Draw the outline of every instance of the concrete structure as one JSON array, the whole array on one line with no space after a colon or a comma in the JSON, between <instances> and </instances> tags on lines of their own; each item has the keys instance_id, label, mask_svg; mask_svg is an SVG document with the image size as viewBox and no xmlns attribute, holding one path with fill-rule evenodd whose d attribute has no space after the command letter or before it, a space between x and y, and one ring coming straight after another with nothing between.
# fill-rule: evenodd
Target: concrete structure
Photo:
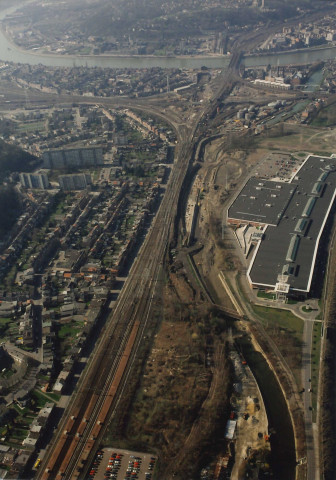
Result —
<instances>
[{"instance_id":1,"label":"concrete structure","mask_svg":"<svg viewBox=\"0 0 336 480\"><path fill-rule=\"evenodd\" d=\"M266 77L268 78L264 80L262 79L258 79L254 80L254 84L269 87L275 89L285 90L289 90L293 87L290 84L284 83L283 78L279 77Z\"/></svg>"},{"instance_id":2,"label":"concrete structure","mask_svg":"<svg viewBox=\"0 0 336 480\"><path fill-rule=\"evenodd\" d=\"M272 182L253 178L249 180L228 210L228 223L236 225L250 224L259 226L263 234L255 247L252 259L247 273L247 277L252 287L274 290L279 296L290 295L308 295L311 288L315 265L318 261L318 253L324 228L336 196L336 159L332 157L325 157L309 156L292 178L290 183ZM249 195L254 189L259 195ZM271 192L278 192L275 198ZM273 183L274 188L269 187ZM262 190L256 190L259 186Z\"/></svg>"},{"instance_id":3,"label":"concrete structure","mask_svg":"<svg viewBox=\"0 0 336 480\"><path fill-rule=\"evenodd\" d=\"M58 177L59 181L60 187L63 190L83 190L87 188L88 186L92 184L91 174L86 174L82 173L80 174L76 174L62 175Z\"/></svg>"},{"instance_id":4,"label":"concrete structure","mask_svg":"<svg viewBox=\"0 0 336 480\"><path fill-rule=\"evenodd\" d=\"M103 163L103 151L101 147L89 147L87 148L76 148L68 149L48 150L43 153L43 164L44 168L53 169L60 169L70 167L84 167L102 165Z\"/></svg>"},{"instance_id":5,"label":"concrete structure","mask_svg":"<svg viewBox=\"0 0 336 480\"><path fill-rule=\"evenodd\" d=\"M20 173L19 178L20 178L20 182L23 187L31 189L48 189L49 187L49 181L48 176L49 175L45 174Z\"/></svg>"}]
</instances>

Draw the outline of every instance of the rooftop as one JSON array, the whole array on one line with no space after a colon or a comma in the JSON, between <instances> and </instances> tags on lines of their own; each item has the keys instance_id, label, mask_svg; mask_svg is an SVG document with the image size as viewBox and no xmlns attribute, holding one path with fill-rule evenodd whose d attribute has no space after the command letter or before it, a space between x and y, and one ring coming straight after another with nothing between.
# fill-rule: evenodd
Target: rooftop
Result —
<instances>
[{"instance_id":1,"label":"rooftop","mask_svg":"<svg viewBox=\"0 0 336 480\"><path fill-rule=\"evenodd\" d=\"M295 191L296 185L282 182L278 182L252 177L247 182L238 196L229 208L228 213L228 218L244 220L250 222L271 225L278 225L285 211L287 206Z\"/></svg>"},{"instance_id":2,"label":"rooftop","mask_svg":"<svg viewBox=\"0 0 336 480\"><path fill-rule=\"evenodd\" d=\"M277 283L277 277L285 270L288 275L288 282L292 290L309 292L317 256L317 252L324 227L336 194L336 159L316 156L309 156L288 186L294 187L294 193L288 202L287 207L277 226L267 226L263 239L257 246L248 271L249 280L255 285L275 287ZM316 182L321 180L323 172L328 172L328 176L324 176L323 184L317 193L314 188Z\"/></svg>"}]
</instances>

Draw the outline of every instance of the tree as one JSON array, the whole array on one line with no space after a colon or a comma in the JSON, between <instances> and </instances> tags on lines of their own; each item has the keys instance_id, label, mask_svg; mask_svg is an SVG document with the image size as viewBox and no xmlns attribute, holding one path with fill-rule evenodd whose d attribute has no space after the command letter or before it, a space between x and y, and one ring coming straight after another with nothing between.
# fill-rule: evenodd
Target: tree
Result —
<instances>
[{"instance_id":1,"label":"tree","mask_svg":"<svg viewBox=\"0 0 336 480\"><path fill-rule=\"evenodd\" d=\"M0 186L0 203L1 207L0 212L0 238L6 234L12 227L21 213L22 211L22 203L20 194L15 190L13 186Z\"/></svg>"}]
</instances>

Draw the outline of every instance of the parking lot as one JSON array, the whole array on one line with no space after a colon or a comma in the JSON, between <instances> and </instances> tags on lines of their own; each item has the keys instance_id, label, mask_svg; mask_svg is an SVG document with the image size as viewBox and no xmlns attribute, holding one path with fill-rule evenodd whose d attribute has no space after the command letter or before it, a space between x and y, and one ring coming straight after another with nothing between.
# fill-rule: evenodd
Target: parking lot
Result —
<instances>
[{"instance_id":1,"label":"parking lot","mask_svg":"<svg viewBox=\"0 0 336 480\"><path fill-rule=\"evenodd\" d=\"M294 158L288 153L277 152L273 152L268 155L264 159L255 169L255 176L259 176L263 178L276 179L282 181L289 181L302 164L305 158L298 160Z\"/></svg>"},{"instance_id":2,"label":"parking lot","mask_svg":"<svg viewBox=\"0 0 336 480\"><path fill-rule=\"evenodd\" d=\"M106 448L98 451L89 471L87 478L91 480L104 480L108 479L117 480L151 480L157 459L157 457L151 454L111 448Z\"/></svg>"}]
</instances>

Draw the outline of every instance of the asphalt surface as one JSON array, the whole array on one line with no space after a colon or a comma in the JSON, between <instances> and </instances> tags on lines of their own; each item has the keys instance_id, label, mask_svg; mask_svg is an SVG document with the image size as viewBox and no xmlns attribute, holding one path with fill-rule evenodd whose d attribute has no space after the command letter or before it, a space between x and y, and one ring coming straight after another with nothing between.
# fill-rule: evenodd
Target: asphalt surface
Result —
<instances>
[{"instance_id":1,"label":"asphalt surface","mask_svg":"<svg viewBox=\"0 0 336 480\"><path fill-rule=\"evenodd\" d=\"M302 397L304 408L304 418L307 446L306 458L300 460L307 464L307 480L319 480L318 442L316 424L313 424L312 407L311 376L311 361L312 339L314 321L321 311L317 299L310 299L303 303L291 304L287 304L257 297L254 291L247 287L244 290L251 303L271 308L287 309L304 321L304 326L302 342L302 389L303 387ZM251 313L245 303L245 299L241 297L239 289L235 287L234 291L237 296L235 299L239 304L239 312L241 306L249 317ZM245 266L246 260L243 255L241 249L237 245L236 252ZM224 281L223 285L231 296L233 293ZM302 310L303 306L311 307L311 312L305 312ZM229 230L226 235L234 235ZM231 279L234 283L234 279Z\"/></svg>"},{"instance_id":2,"label":"asphalt surface","mask_svg":"<svg viewBox=\"0 0 336 480\"><path fill-rule=\"evenodd\" d=\"M111 448L105 448L101 450L103 456L96 458L95 462L98 463L96 472L90 480L106 480L106 474L113 475L113 470L116 470L114 480L123 480L129 477L135 480L150 480L157 460L156 456L151 454L140 452L121 449ZM116 462L114 459L119 456L117 468L114 468Z\"/></svg>"},{"instance_id":3,"label":"asphalt surface","mask_svg":"<svg viewBox=\"0 0 336 480\"><path fill-rule=\"evenodd\" d=\"M304 390L303 395L305 428L306 432L307 456L307 480L314 480L318 478L316 470L315 459L314 436L313 432L312 415L311 371L311 359L312 339L312 335L314 322L307 319L304 323L302 357L302 383Z\"/></svg>"}]
</instances>

